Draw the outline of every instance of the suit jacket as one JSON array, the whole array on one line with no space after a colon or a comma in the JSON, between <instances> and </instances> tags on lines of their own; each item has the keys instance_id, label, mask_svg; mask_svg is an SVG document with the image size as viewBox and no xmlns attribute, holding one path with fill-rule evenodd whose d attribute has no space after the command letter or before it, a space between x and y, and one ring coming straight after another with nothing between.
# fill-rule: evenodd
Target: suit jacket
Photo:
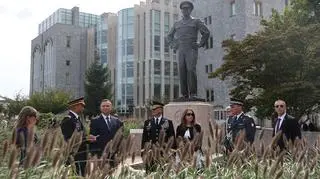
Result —
<instances>
[{"instance_id":1,"label":"suit jacket","mask_svg":"<svg viewBox=\"0 0 320 179\"><path fill-rule=\"evenodd\" d=\"M119 128L120 128L124 125L123 124L117 117L113 116L110 115L109 126L107 124L105 120L101 114L100 116L99 116L91 121L90 128L90 134L94 135L95 136L100 135L97 138L96 142L90 144L90 149L92 153L97 154L99 155L97 156L101 156L107 143L114 137Z\"/></svg>"},{"instance_id":2,"label":"suit jacket","mask_svg":"<svg viewBox=\"0 0 320 179\"><path fill-rule=\"evenodd\" d=\"M159 142L159 135L162 128L165 132L165 142L169 142L168 141L170 137L175 137L175 134L173 125L172 121L166 118L162 117L158 126L156 123L154 118L149 119L145 121L143 129L142 141L141 148L143 149L145 145L146 142L150 142L153 144ZM173 147L175 145L174 143Z\"/></svg>"},{"instance_id":3,"label":"suit jacket","mask_svg":"<svg viewBox=\"0 0 320 179\"><path fill-rule=\"evenodd\" d=\"M235 138L240 134L238 133L242 130L245 130L245 140L248 142L253 143L255 137L256 127L254 120L250 117L242 113L239 117L238 119L237 116L234 117L230 120L229 118L228 122L228 126L230 126L230 129L227 131L231 130L232 132L232 140L235 141Z\"/></svg>"},{"instance_id":4,"label":"suit jacket","mask_svg":"<svg viewBox=\"0 0 320 179\"><path fill-rule=\"evenodd\" d=\"M293 143L297 136L300 140L301 138L301 132L300 127L298 121L294 117L287 114L286 114L281 125L279 130L283 131L282 132L282 136L281 137L278 141L278 147L279 145L280 149L284 149L285 147L285 145L283 139L283 135L285 135L287 139L292 141ZM277 124L277 118L276 118L273 123L273 136L275 136L275 128Z\"/></svg>"}]
</instances>

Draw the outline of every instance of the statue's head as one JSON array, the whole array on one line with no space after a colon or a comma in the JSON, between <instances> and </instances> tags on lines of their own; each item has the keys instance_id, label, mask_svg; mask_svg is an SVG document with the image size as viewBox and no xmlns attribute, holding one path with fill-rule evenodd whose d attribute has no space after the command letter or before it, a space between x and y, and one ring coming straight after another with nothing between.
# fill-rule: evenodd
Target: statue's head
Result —
<instances>
[{"instance_id":1,"label":"statue's head","mask_svg":"<svg viewBox=\"0 0 320 179\"><path fill-rule=\"evenodd\" d=\"M192 2L188 1L182 1L180 4L180 8L183 15L184 16L189 16L191 13L194 7Z\"/></svg>"}]
</instances>

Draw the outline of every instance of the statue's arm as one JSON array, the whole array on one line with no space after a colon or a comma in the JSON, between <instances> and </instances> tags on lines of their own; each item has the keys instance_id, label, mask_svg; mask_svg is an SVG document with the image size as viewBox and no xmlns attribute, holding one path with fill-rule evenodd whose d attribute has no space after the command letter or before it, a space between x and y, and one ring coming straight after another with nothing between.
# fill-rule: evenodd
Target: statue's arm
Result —
<instances>
[{"instance_id":1,"label":"statue's arm","mask_svg":"<svg viewBox=\"0 0 320 179\"><path fill-rule=\"evenodd\" d=\"M201 20L199 19L197 23L198 27L199 30L201 35L201 39L199 45L200 47L204 47L206 43L207 42L210 35L210 31L209 30Z\"/></svg>"},{"instance_id":2,"label":"statue's arm","mask_svg":"<svg viewBox=\"0 0 320 179\"><path fill-rule=\"evenodd\" d=\"M176 31L175 28L175 23L169 32L167 36L167 40L170 46L174 45L173 44L174 39L174 35Z\"/></svg>"}]
</instances>

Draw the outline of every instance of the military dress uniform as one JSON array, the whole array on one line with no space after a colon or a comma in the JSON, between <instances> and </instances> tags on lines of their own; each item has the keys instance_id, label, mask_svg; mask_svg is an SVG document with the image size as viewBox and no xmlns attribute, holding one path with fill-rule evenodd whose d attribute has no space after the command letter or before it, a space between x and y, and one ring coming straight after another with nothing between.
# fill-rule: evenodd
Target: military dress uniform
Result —
<instances>
[{"instance_id":1,"label":"military dress uniform","mask_svg":"<svg viewBox=\"0 0 320 179\"><path fill-rule=\"evenodd\" d=\"M164 142L169 142L167 141L171 138L169 137L175 137L175 134L173 125L172 121L166 118L162 117L159 119L155 118L149 119L145 121L143 129L142 142L141 146L143 150L144 149L149 150L145 148L146 143L149 142L152 144L155 144L159 142L160 131L163 129L165 134L165 138ZM152 172L156 170L157 166L155 161L151 161L149 165L148 163L146 166L146 172ZM142 155L145 154L143 151Z\"/></svg>"},{"instance_id":2,"label":"military dress uniform","mask_svg":"<svg viewBox=\"0 0 320 179\"><path fill-rule=\"evenodd\" d=\"M75 153L71 153L71 154L74 158L76 169L77 174L80 175L84 176L86 163L87 157L87 151L86 134L84 126L80 119L80 116L77 117L74 112L70 110L68 114L64 118L61 123L61 130L63 135L66 142L70 139L74 132L74 131L81 132L82 132L82 142L77 152ZM69 105L78 101L83 100L83 98L81 98L76 100L69 103ZM70 157L67 162L67 164L70 164Z\"/></svg>"},{"instance_id":3,"label":"military dress uniform","mask_svg":"<svg viewBox=\"0 0 320 179\"><path fill-rule=\"evenodd\" d=\"M245 130L245 141L248 142L253 143L255 135L256 130L256 126L253 119L243 113L237 118L237 116L234 117L230 120L228 120L228 129L227 127L228 132L231 132L232 140L232 142L235 142L236 137L238 136L241 130Z\"/></svg>"},{"instance_id":4,"label":"military dress uniform","mask_svg":"<svg viewBox=\"0 0 320 179\"><path fill-rule=\"evenodd\" d=\"M168 42L174 50L178 50L178 55L180 83L181 94L186 98L193 97L197 95L197 73L196 69L198 54L198 47L204 47L210 36L210 31L200 19L197 19L190 16L189 18L183 18L182 20L175 22L173 26L169 32L167 38ZM182 9L182 6L188 4L191 9L193 9L193 4L189 1L185 1L180 3L180 9ZM201 35L201 39L198 45L197 41L199 31Z\"/></svg>"},{"instance_id":5,"label":"military dress uniform","mask_svg":"<svg viewBox=\"0 0 320 179\"><path fill-rule=\"evenodd\" d=\"M236 140L240 133L240 131L244 130L245 132L245 136L244 140L252 144L254 141L256 129L256 126L254 120L242 112L239 114L229 118L227 122L227 134L224 141L224 144L227 150L227 151L231 152L234 148L233 144L237 141ZM232 99L231 104L232 105L238 105L243 106L243 102L240 100Z\"/></svg>"}]
</instances>

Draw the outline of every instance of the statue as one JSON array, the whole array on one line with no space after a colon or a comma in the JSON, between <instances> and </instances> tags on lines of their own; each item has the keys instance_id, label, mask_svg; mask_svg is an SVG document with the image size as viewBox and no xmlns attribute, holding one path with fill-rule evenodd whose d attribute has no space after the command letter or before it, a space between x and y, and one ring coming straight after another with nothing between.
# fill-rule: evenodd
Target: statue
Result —
<instances>
[{"instance_id":1,"label":"statue","mask_svg":"<svg viewBox=\"0 0 320 179\"><path fill-rule=\"evenodd\" d=\"M210 33L208 29L200 19L193 18L190 15L194 7L190 1L184 1L180 3L180 8L183 15L182 20L176 22L170 31L167 37L169 43L171 48L178 51L179 70L180 80L180 85L182 97L179 98L179 101L205 101L197 97L197 79L196 68L198 53L198 48L204 47L210 35ZM197 42L198 36L198 31L202 35L201 39L199 43Z\"/></svg>"}]
</instances>

